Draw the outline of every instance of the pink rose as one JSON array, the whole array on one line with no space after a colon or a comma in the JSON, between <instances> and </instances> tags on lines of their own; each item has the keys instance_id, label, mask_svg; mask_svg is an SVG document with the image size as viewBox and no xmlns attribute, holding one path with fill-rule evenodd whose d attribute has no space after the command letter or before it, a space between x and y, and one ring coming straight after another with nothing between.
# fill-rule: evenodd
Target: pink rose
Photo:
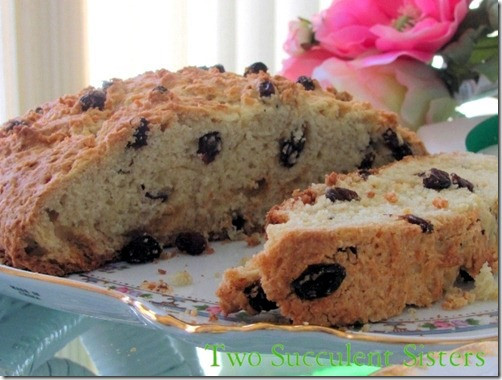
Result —
<instances>
[{"instance_id":1,"label":"pink rose","mask_svg":"<svg viewBox=\"0 0 502 380\"><path fill-rule=\"evenodd\" d=\"M376 65L389 63L401 56L408 56L424 62L430 61L435 53L449 41L468 12L468 0L334 0L331 6L313 19L313 26L316 38L320 43L321 47L330 51L339 58L355 58L362 54L366 57L358 62L362 66Z\"/></svg>"},{"instance_id":2,"label":"pink rose","mask_svg":"<svg viewBox=\"0 0 502 380\"><path fill-rule=\"evenodd\" d=\"M456 103L434 70L430 67L420 62L411 59L400 58L390 64L361 67L359 60L348 61L332 58L325 61L313 70L312 77L316 78L324 86L332 86L340 91L346 91L352 94L355 99L370 102L374 107L394 112L398 114L401 124L413 130L422 125L446 120L453 113Z\"/></svg>"},{"instance_id":3,"label":"pink rose","mask_svg":"<svg viewBox=\"0 0 502 380\"><path fill-rule=\"evenodd\" d=\"M292 56L300 55L308 50L312 47L313 36L313 32L311 23L307 20L303 19L297 19L299 20L289 21L289 31L287 39L283 46L283 48L286 52Z\"/></svg>"},{"instance_id":4,"label":"pink rose","mask_svg":"<svg viewBox=\"0 0 502 380\"><path fill-rule=\"evenodd\" d=\"M451 322L447 321L440 320L436 320L435 322L434 320L434 326L437 328L441 329L455 327Z\"/></svg>"},{"instance_id":5,"label":"pink rose","mask_svg":"<svg viewBox=\"0 0 502 380\"><path fill-rule=\"evenodd\" d=\"M307 51L299 56L293 56L283 61L283 67L280 73L284 76L293 81L296 81L298 77L304 75L311 76L314 69L321 64L328 58L332 57L332 53L322 49L316 47Z\"/></svg>"}]
</instances>

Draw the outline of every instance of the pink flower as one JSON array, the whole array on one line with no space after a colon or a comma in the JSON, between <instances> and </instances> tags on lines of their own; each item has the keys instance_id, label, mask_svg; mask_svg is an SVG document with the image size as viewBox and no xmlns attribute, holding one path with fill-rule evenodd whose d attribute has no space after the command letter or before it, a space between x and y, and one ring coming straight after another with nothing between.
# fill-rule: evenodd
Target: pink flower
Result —
<instances>
[{"instance_id":1,"label":"pink flower","mask_svg":"<svg viewBox=\"0 0 502 380\"><path fill-rule=\"evenodd\" d=\"M361 59L358 63L363 66L367 66L390 63L401 56L408 56L427 63L439 49L449 41L468 12L468 0L334 0L331 6L313 19L313 26L316 38L320 43L321 47L331 52L336 56L342 58L355 58L363 54L367 58Z\"/></svg>"},{"instance_id":2,"label":"pink flower","mask_svg":"<svg viewBox=\"0 0 502 380\"><path fill-rule=\"evenodd\" d=\"M298 77L302 75L311 76L314 69L321 64L328 58L332 57L332 53L322 49L316 48L311 49L307 51L303 54L299 56L293 56L283 61L283 66L281 74L291 80L296 81Z\"/></svg>"},{"instance_id":3,"label":"pink flower","mask_svg":"<svg viewBox=\"0 0 502 380\"><path fill-rule=\"evenodd\" d=\"M455 99L451 98L447 89L432 68L420 62L411 59L400 58L390 64L362 67L358 60L348 61L335 58L330 58L313 70L312 77L317 79L324 87L332 86L339 91L346 91L352 94L355 99L370 102L374 107L394 112L398 114L401 124L411 129L415 130L422 125L446 120L453 112L456 105ZM291 67L289 71L295 71Z\"/></svg>"},{"instance_id":4,"label":"pink flower","mask_svg":"<svg viewBox=\"0 0 502 380\"><path fill-rule=\"evenodd\" d=\"M128 294L130 293L130 289L128 287L124 286L119 286L121 287L116 287L115 290L120 292L123 293Z\"/></svg>"},{"instance_id":5,"label":"pink flower","mask_svg":"<svg viewBox=\"0 0 502 380\"><path fill-rule=\"evenodd\" d=\"M299 55L309 50L312 46L313 36L313 32L311 23L307 20L303 19L297 19L299 20L289 21L289 31L287 39L282 48L289 54L293 56Z\"/></svg>"},{"instance_id":6,"label":"pink flower","mask_svg":"<svg viewBox=\"0 0 502 380\"><path fill-rule=\"evenodd\" d=\"M206 310L209 314L213 314L216 315L220 314L221 310L222 309L218 306L210 306L206 308Z\"/></svg>"},{"instance_id":7,"label":"pink flower","mask_svg":"<svg viewBox=\"0 0 502 380\"><path fill-rule=\"evenodd\" d=\"M463 327L468 327L469 325L466 321L462 320L451 320L451 322L454 326L458 328Z\"/></svg>"},{"instance_id":8,"label":"pink flower","mask_svg":"<svg viewBox=\"0 0 502 380\"><path fill-rule=\"evenodd\" d=\"M447 321L440 320L436 320L435 322L434 320L434 326L437 328L441 329L455 327L451 322Z\"/></svg>"}]
</instances>

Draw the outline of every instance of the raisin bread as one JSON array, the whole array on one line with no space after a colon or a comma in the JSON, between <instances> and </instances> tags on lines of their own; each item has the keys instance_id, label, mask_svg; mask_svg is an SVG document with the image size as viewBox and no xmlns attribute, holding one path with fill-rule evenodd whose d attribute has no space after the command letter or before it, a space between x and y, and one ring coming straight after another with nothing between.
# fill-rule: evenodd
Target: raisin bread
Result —
<instances>
[{"instance_id":1,"label":"raisin bread","mask_svg":"<svg viewBox=\"0 0 502 380\"><path fill-rule=\"evenodd\" d=\"M373 110L369 104L353 102L348 94L322 90L316 82L302 77L297 84L279 76L270 76L263 65L251 65L244 76L226 72L220 65L210 68L186 68L175 73L164 70L149 72L131 79L106 82L101 89L87 88L77 94L61 97L4 124L0 131L0 246L5 262L16 267L57 275L94 269L106 262L121 257L132 262L149 261L158 256L163 245L175 244L189 253L199 254L207 247L206 239L232 237L236 230L248 232L262 228L265 214L272 205L282 200L294 189L317 181L329 170L345 171L381 165L408 155L425 153L423 146L414 134L397 126L395 115Z\"/></svg>"},{"instance_id":2,"label":"raisin bread","mask_svg":"<svg viewBox=\"0 0 502 380\"><path fill-rule=\"evenodd\" d=\"M413 158L409 157L379 169L345 175L333 173L326 177L325 183L314 185L278 206L273 207L267 216L267 240L264 250L247 262L245 266L227 270L217 292L223 312L228 314L242 309L254 313L279 307L282 314L297 323L309 323L321 325L340 325L381 320L401 313L406 305L427 306L439 299L455 280L461 269L475 277L486 262L496 271L498 263L498 188L498 165L496 157L465 153L451 153Z\"/></svg>"}]
</instances>

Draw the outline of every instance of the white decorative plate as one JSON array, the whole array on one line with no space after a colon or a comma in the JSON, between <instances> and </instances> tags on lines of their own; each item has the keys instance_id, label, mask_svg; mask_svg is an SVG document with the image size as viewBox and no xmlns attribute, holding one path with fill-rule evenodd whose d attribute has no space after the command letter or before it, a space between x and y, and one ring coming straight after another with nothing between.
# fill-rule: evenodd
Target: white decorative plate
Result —
<instances>
[{"instance_id":1,"label":"white decorative plate","mask_svg":"<svg viewBox=\"0 0 502 380\"><path fill-rule=\"evenodd\" d=\"M206 333L222 333L213 339L228 341L233 345L238 342L231 333L261 332L267 335L289 340L293 336L304 339L305 335L292 333L322 334L323 338L354 339L359 341L388 343L420 342L429 344L470 342L474 340L494 338L498 336L498 302L476 302L460 310L446 311L442 309L439 302L429 308L407 310L401 315L383 322L370 324L361 331L361 327L344 330L317 326L300 325L294 326L274 312L253 316L242 312L225 317L220 315L215 292L225 269L239 264L260 250L261 246L249 247L243 242L219 242L210 244L216 252L195 257L177 253L175 249L170 249L174 256L154 263L134 265L121 262L108 264L95 271L61 278L14 269L6 266L0 266L0 292L12 296L53 308L109 319L148 324L168 329L174 333L202 345L208 342ZM174 275L183 271L190 273L192 284L184 286L175 286ZM161 279L169 289L148 289L144 281L159 284ZM195 338L202 334L205 338ZM245 339L242 344L250 344Z\"/></svg>"},{"instance_id":2,"label":"white decorative plate","mask_svg":"<svg viewBox=\"0 0 502 380\"><path fill-rule=\"evenodd\" d=\"M340 329L308 325L291 325L276 313L272 312L252 317L243 312L224 317L220 313L214 293L226 268L242 264L243 260L260 251L261 245L251 248L244 242L219 242L210 245L216 251L212 254L195 257L180 254L168 259L149 264L133 265L120 262L107 265L95 271L62 278L24 271L0 265L0 293L52 308L113 320L141 324L163 329L173 335L202 347L207 344L224 343L227 349L269 352L274 343L283 343L298 352L346 348L348 344L353 351L390 350L394 352L393 362L398 363L408 359L401 349L408 343L424 344L427 350L441 350L455 348L462 344L498 338L498 301L478 301L459 310L447 311L441 308L441 300L429 308L406 310L401 315L383 322L370 324L363 329L359 328ZM427 126L418 131L429 152L465 150L465 136L474 125L487 117L483 117ZM191 275L192 283L186 286L173 286L173 276L185 270ZM169 291L154 291L143 285L143 281L157 282L161 280L170 285Z\"/></svg>"}]
</instances>

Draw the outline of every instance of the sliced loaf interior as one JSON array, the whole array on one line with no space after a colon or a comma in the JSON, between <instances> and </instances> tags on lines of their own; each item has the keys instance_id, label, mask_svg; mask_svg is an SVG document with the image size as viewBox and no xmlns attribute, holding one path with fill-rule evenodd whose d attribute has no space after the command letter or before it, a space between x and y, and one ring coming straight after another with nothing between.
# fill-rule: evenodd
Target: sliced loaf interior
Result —
<instances>
[{"instance_id":1,"label":"sliced loaf interior","mask_svg":"<svg viewBox=\"0 0 502 380\"><path fill-rule=\"evenodd\" d=\"M274 303L280 308L282 314L297 323L307 322L324 325L337 325L381 320L400 313L406 305L427 306L441 298L444 290L450 287L462 269L475 277L486 262L496 272L498 264L498 163L495 157L464 153L454 153L405 159L369 173L333 174L326 177L326 183L314 185L274 208L268 213L267 240L264 250L253 258L244 266L227 271L217 293L224 312L228 313L243 309L253 313L271 308Z\"/></svg>"}]
</instances>

